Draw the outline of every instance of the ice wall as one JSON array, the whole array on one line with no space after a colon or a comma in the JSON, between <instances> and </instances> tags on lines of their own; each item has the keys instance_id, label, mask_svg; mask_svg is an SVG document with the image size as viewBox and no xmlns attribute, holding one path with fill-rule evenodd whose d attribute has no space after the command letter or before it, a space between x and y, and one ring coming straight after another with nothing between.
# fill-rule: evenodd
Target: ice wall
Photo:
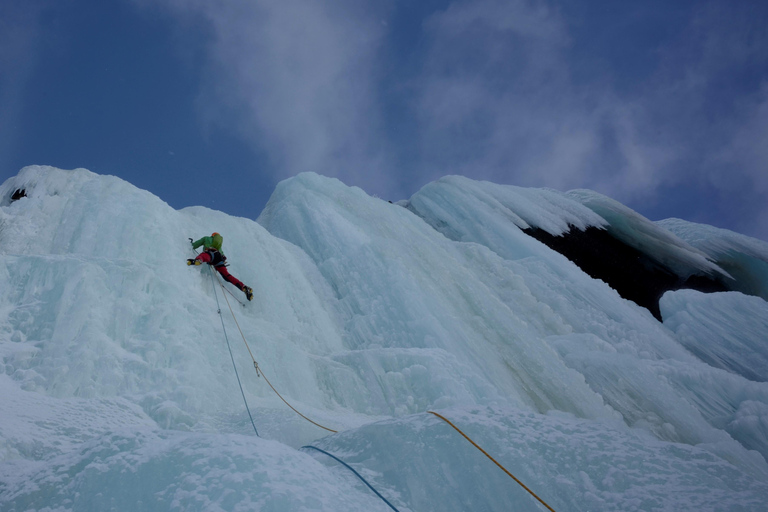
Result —
<instances>
[{"instance_id":1,"label":"ice wall","mask_svg":"<svg viewBox=\"0 0 768 512\"><path fill-rule=\"evenodd\" d=\"M680 331L670 329L519 229L527 225L545 225L555 233L569 224L602 225L592 211L556 192L510 189L451 177L430 185L410 199L411 210L373 198L334 179L304 173L279 185L257 223L200 207L175 211L159 199L114 177L32 166L0 186L0 507L4 510L390 510L351 474L323 455L296 449L310 442L348 460L401 510L540 510L540 506L455 432L426 411L434 408L446 414L559 510L720 510L724 508L759 510L768 497L765 424L768 387L689 351ZM216 230L223 234L231 272L255 289L255 299L245 307L232 303L239 323L261 368L284 397L311 418L341 432L331 436L291 412L256 373L219 289L204 268L187 267L188 241ZM261 437L255 437L237 387L213 292L217 292L242 382ZM744 325L732 321L725 329L737 336ZM20 187L28 195L14 202L7 199Z\"/></svg>"},{"instance_id":2,"label":"ice wall","mask_svg":"<svg viewBox=\"0 0 768 512\"><path fill-rule=\"evenodd\" d=\"M701 272L729 277L727 273L707 258L706 254L687 243L669 231L660 227L638 213L610 198L590 190L574 190L567 193L567 196L581 203L606 220L610 226L609 231L616 237L644 253L652 256L679 275L688 276Z\"/></svg>"},{"instance_id":3,"label":"ice wall","mask_svg":"<svg viewBox=\"0 0 768 512\"><path fill-rule=\"evenodd\" d=\"M449 238L458 241L474 241L487 246L507 257L519 258L527 255L527 245L519 240L519 230L568 258L593 278L605 281L622 296L646 308L660 321L661 317L658 302L664 291L691 288L709 292L737 289L731 285L733 278L716 265L704 254L666 230L610 198L585 190L562 193L546 189L530 189L474 181L458 176L448 176L428 185L409 200L401 203ZM470 212L463 203L466 199L474 206ZM448 223L441 219L452 216L456 222Z\"/></svg>"},{"instance_id":4,"label":"ice wall","mask_svg":"<svg viewBox=\"0 0 768 512\"><path fill-rule=\"evenodd\" d=\"M576 372L570 371L548 345L541 343L541 333L564 334L571 330L549 306L535 297L501 257L481 245L453 243L404 208L368 197L362 190L343 186L340 182L310 174L304 174L280 184L258 221L272 233L304 249L335 293L348 352L337 355L336 361L355 371L358 381L374 394L366 400L369 413L396 414L419 412L427 408L469 403L509 402L543 411L555 408L590 417L602 417L612 413ZM552 368L551 378L543 381L539 376L543 368Z\"/></svg>"},{"instance_id":5,"label":"ice wall","mask_svg":"<svg viewBox=\"0 0 768 512\"><path fill-rule=\"evenodd\" d=\"M681 290L667 293L662 299L661 304L666 326L675 332L678 338L689 350L711 366L725 369L751 380L763 382L768 381L768 302L759 298L735 292L705 294L691 290Z\"/></svg>"},{"instance_id":6,"label":"ice wall","mask_svg":"<svg viewBox=\"0 0 768 512\"><path fill-rule=\"evenodd\" d=\"M677 219L667 219L656 223L656 224L671 232L705 254L734 277L733 286L736 290L768 300L768 243L737 233L727 230Z\"/></svg>"},{"instance_id":7,"label":"ice wall","mask_svg":"<svg viewBox=\"0 0 768 512\"><path fill-rule=\"evenodd\" d=\"M210 275L198 268L187 268L183 261L193 255L188 240L218 230L225 234L225 251L232 263L231 272L259 291L254 308L240 311L243 329L260 335L251 341L274 362L289 358L299 377L273 376L276 382L315 403L324 402L313 381L312 354L341 345L327 297L331 294L301 250L271 236L255 222L196 207L177 212L155 197L111 176L98 176L83 170L68 172L45 168L28 168L2 188L4 198L9 190L24 186L28 196L3 208L0 218L0 244L3 254L0 273L3 278L3 337L9 341L2 348L6 374L11 376L25 389L62 397L128 396L164 427L205 429L212 419L242 409L241 398L226 391L235 383L216 311ZM255 375L245 371L251 389L258 390Z\"/></svg>"}]
</instances>

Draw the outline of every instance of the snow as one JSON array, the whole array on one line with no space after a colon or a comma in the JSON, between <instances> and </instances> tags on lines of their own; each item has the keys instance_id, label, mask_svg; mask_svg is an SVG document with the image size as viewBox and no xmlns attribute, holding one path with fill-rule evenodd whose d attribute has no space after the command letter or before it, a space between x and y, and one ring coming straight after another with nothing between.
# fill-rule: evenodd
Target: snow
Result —
<instances>
[{"instance_id":1,"label":"snow","mask_svg":"<svg viewBox=\"0 0 768 512\"><path fill-rule=\"evenodd\" d=\"M333 179L305 173L280 183L257 222L198 207L175 211L162 200L119 179L83 171L29 166L0 186L0 510L392 510L350 472L322 453L299 448L310 443L348 462L400 510L543 510L542 506L429 409L446 416L556 510L763 510L768 498L768 387L765 361L766 301L736 293L706 295L683 290L663 296L664 324L520 230L533 226L557 235L574 226L624 230L627 238L687 271L721 272L714 252L614 204L587 194L507 187L450 176L428 185L400 206L377 199ZM187 267L183 261L192 255L188 239L220 231L232 273L254 289L255 299L244 307L230 298L237 325L206 267ZM218 293L224 321L245 394L261 437L255 436L238 388L213 293ZM265 375L286 400L304 415L340 433L331 435L292 412L255 371L240 329ZM23 187L28 196L11 203L10 194Z\"/></svg>"}]
</instances>

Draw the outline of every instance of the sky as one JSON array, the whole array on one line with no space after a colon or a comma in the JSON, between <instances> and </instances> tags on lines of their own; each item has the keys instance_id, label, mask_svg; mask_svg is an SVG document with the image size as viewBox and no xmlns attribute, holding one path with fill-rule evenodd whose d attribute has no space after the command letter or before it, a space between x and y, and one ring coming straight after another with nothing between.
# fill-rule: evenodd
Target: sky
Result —
<instances>
[{"instance_id":1,"label":"sky","mask_svg":"<svg viewBox=\"0 0 768 512\"><path fill-rule=\"evenodd\" d=\"M17 2L0 0L0 183L27 165L50 165L116 175L159 196L175 208L198 205L256 219L278 182L307 170L332 177L386 200L406 199L426 184L451 173L502 184L560 189L590 188L618 200L654 221L674 216L768 239L768 2L748 0L622 2L593 0L280 0L28 0Z\"/></svg>"}]
</instances>

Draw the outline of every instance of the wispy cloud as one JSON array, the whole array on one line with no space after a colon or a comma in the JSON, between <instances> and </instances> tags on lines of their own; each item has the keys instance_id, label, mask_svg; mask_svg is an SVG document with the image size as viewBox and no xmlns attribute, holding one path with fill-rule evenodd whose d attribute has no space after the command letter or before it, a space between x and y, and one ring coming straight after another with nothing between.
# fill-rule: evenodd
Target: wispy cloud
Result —
<instances>
[{"instance_id":1,"label":"wispy cloud","mask_svg":"<svg viewBox=\"0 0 768 512\"><path fill-rule=\"evenodd\" d=\"M607 77L595 76L587 82L574 80L573 48L567 24L558 10L548 7L546 1L458 1L445 11L435 14L426 26L430 44L425 60L419 93L421 118L424 126L424 151L428 161L441 161L441 167L457 166L475 170L489 179L558 188L590 187L624 199L653 192L664 179L675 152L665 139L653 136L654 119L648 115L645 97L623 95L615 90Z\"/></svg>"},{"instance_id":2,"label":"wispy cloud","mask_svg":"<svg viewBox=\"0 0 768 512\"><path fill-rule=\"evenodd\" d=\"M710 2L700 7L673 46L666 48L666 55L656 73L649 81L649 90L641 100L649 114L646 132L666 141L674 150L674 158L668 168L668 181L680 184L688 183L716 191L725 205L718 208L703 203L700 209L715 211L710 217L727 214L744 231L768 239L768 205L765 200L768 189L768 73L768 6L759 2L737 1L733 2Z\"/></svg>"},{"instance_id":3,"label":"wispy cloud","mask_svg":"<svg viewBox=\"0 0 768 512\"><path fill-rule=\"evenodd\" d=\"M380 137L375 81L380 72L375 66L377 52L384 36L381 7L362 5L355 1L321 2L314 0L240 0L191 2L143 0L139 3L166 6L176 17L201 19L210 33L207 43L207 63L198 105L205 122L231 126L260 153L267 154L278 177L285 177L303 171L314 171L343 178L352 184L360 184L363 174L376 175L386 141Z\"/></svg>"},{"instance_id":4,"label":"wispy cloud","mask_svg":"<svg viewBox=\"0 0 768 512\"><path fill-rule=\"evenodd\" d=\"M417 89L419 118L422 125L422 159L438 173L449 171L470 172L497 181L557 186L581 183L585 176L584 162L599 149L599 141L595 135L600 121L596 106L590 107L586 98L571 83L565 57L568 41L567 29L559 14L541 2L484 0L455 2L446 10L433 15L425 25L428 45Z\"/></svg>"}]
</instances>

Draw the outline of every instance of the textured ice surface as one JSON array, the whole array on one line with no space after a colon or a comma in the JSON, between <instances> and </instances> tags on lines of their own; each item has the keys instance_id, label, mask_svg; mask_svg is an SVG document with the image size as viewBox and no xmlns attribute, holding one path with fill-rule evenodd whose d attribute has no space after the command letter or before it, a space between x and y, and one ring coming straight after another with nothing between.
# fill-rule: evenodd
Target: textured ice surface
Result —
<instances>
[{"instance_id":1,"label":"textured ice surface","mask_svg":"<svg viewBox=\"0 0 768 512\"><path fill-rule=\"evenodd\" d=\"M703 301L700 294L664 297L671 322L664 325L519 229L531 224L559 233L569 225L604 225L593 211L557 192L495 186L452 177L430 184L409 200L411 210L371 197L336 180L305 173L280 184L257 222L202 208L175 211L159 199L114 177L30 166L0 188L0 510L389 510L355 476L322 454L298 450L310 442L348 461L400 510L541 510L540 506L491 462L427 410L442 412L558 510L761 510L768 497L767 384L733 365L718 364L689 348L693 342L706 347L706 354L760 373L756 356L745 360L736 341L761 354L754 323L739 320L743 299ZM183 264L192 253L186 238L221 232L232 273L255 289L254 301L242 307L213 282L206 268ZM238 325L266 376L291 404L317 422L341 432L332 436L291 412L256 373ZM218 315L216 291L243 387L261 437L255 436L243 404ZM713 311L719 325L707 327L700 311ZM10 203L9 196L22 187L28 196ZM232 303L238 322L234 323L224 297ZM677 241L667 253L681 252Z\"/></svg>"},{"instance_id":2,"label":"textured ice surface","mask_svg":"<svg viewBox=\"0 0 768 512\"><path fill-rule=\"evenodd\" d=\"M588 208L564 194L555 190L526 188L473 180L460 176L448 176L426 186L405 204L420 214L435 213L431 220L436 220L442 215L456 215L468 221L455 226L443 224L434 225L439 229L448 229L447 236L458 239L466 234L462 229L482 231L485 236L498 235L498 230L510 222L522 229L537 227L553 235L560 235L568 231L573 227L583 230L589 227L605 227L607 221ZM462 199L469 199L476 205L471 209L463 208ZM486 223L477 223L482 219Z\"/></svg>"},{"instance_id":3,"label":"textured ice surface","mask_svg":"<svg viewBox=\"0 0 768 512\"><path fill-rule=\"evenodd\" d=\"M654 257L658 261L674 271L678 275L685 277L701 272L712 273L728 276L727 272L708 259L705 253L690 245L674 234L611 198L590 190L579 189L568 192L567 196L581 203L606 220L610 227L608 232L628 245Z\"/></svg>"},{"instance_id":4,"label":"textured ice surface","mask_svg":"<svg viewBox=\"0 0 768 512\"><path fill-rule=\"evenodd\" d=\"M671 232L692 246L705 253L711 260L716 261L719 266L727 270L736 280L738 290L768 300L768 243L741 234L707 225L688 222L680 219L667 219L656 223L656 224Z\"/></svg>"},{"instance_id":5,"label":"textured ice surface","mask_svg":"<svg viewBox=\"0 0 768 512\"><path fill-rule=\"evenodd\" d=\"M682 344L698 357L712 366L725 369L755 381L768 381L768 303L760 298L749 296L736 292L705 294L691 290L681 290L674 292L669 292L662 297L661 304L665 325L674 331Z\"/></svg>"}]
</instances>

